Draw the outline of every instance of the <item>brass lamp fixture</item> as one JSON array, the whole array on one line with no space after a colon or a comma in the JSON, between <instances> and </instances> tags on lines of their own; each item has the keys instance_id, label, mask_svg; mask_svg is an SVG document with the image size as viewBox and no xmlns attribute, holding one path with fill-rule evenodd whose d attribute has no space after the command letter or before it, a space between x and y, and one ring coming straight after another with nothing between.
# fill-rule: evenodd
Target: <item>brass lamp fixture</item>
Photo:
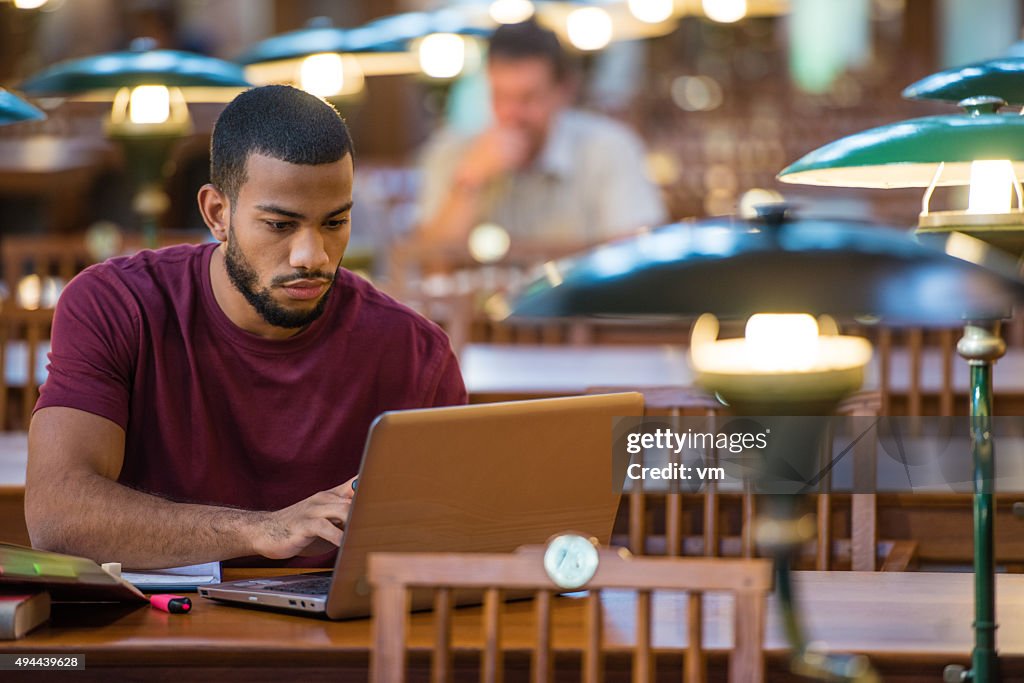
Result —
<instances>
[{"instance_id":1,"label":"brass lamp fixture","mask_svg":"<svg viewBox=\"0 0 1024 683\"><path fill-rule=\"evenodd\" d=\"M130 51L109 53L59 63L27 79L21 86L24 92L38 95L83 96L112 102L112 108L105 125L106 134L123 149L129 174L135 186L134 207L142 220L144 240L147 246L157 246L157 219L166 210L168 199L163 191L164 166L174 144L193 129L186 99L206 100L212 96L218 99L250 86L239 66L225 61L183 51L156 49L154 40L142 38L133 41Z\"/></svg>"}]
</instances>

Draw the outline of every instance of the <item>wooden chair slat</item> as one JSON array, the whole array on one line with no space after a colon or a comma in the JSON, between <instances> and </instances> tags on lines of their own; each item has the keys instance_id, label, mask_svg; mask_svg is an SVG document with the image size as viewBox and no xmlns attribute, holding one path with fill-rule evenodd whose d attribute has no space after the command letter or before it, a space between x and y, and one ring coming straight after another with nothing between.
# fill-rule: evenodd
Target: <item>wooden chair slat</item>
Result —
<instances>
[{"instance_id":1,"label":"wooden chair slat","mask_svg":"<svg viewBox=\"0 0 1024 683\"><path fill-rule=\"evenodd\" d=\"M602 630L603 620L601 601L601 594L599 590L592 589L586 599L586 642L583 657L583 683L602 683L603 679L602 656Z\"/></svg>"},{"instance_id":2,"label":"wooden chair slat","mask_svg":"<svg viewBox=\"0 0 1024 683\"><path fill-rule=\"evenodd\" d=\"M638 590L636 594L636 646L633 656L633 669L632 682L637 683L651 683L653 679L653 664L651 634L651 590Z\"/></svg>"},{"instance_id":3,"label":"wooden chair slat","mask_svg":"<svg viewBox=\"0 0 1024 683\"><path fill-rule=\"evenodd\" d=\"M552 630L551 623L551 607L552 593L547 590L538 590L535 595L535 614L537 630L536 642L532 672L532 679L534 683L548 683L552 680L553 670L553 663L551 649Z\"/></svg>"},{"instance_id":4,"label":"wooden chair slat","mask_svg":"<svg viewBox=\"0 0 1024 683\"><path fill-rule=\"evenodd\" d=\"M500 589L493 587L487 587L484 596L484 640L483 663L481 671L481 683L501 683L503 678L502 658L500 649L502 598Z\"/></svg>"},{"instance_id":5,"label":"wooden chair slat","mask_svg":"<svg viewBox=\"0 0 1024 683\"><path fill-rule=\"evenodd\" d=\"M435 590L434 601L434 610L435 642L431 671L431 682L436 683L448 683L452 679L451 656L451 647L452 593L450 588L440 587Z\"/></svg>"},{"instance_id":6,"label":"wooden chair slat","mask_svg":"<svg viewBox=\"0 0 1024 683\"><path fill-rule=\"evenodd\" d=\"M703 602L701 593L691 592L688 596L688 648L685 654L685 675L684 680L688 683L704 683L706 676L705 660L703 652Z\"/></svg>"}]
</instances>

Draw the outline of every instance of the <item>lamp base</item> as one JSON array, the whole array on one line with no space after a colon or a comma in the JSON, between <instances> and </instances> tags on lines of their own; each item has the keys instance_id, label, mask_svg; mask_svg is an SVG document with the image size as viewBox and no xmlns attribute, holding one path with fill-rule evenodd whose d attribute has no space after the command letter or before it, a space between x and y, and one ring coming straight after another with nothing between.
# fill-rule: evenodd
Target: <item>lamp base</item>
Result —
<instances>
[{"instance_id":1,"label":"lamp base","mask_svg":"<svg viewBox=\"0 0 1024 683\"><path fill-rule=\"evenodd\" d=\"M739 415L793 415L826 416L831 415L840 401L861 387L864 379L864 366L857 366L848 368L794 373L727 373L698 370L695 382L706 390L714 393Z\"/></svg>"}]
</instances>

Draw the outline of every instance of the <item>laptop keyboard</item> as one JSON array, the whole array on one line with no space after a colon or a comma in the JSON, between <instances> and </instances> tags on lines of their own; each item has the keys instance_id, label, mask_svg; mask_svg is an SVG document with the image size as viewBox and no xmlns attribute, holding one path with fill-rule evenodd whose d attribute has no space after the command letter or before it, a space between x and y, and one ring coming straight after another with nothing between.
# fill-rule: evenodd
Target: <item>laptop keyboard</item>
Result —
<instances>
[{"instance_id":1,"label":"laptop keyboard","mask_svg":"<svg viewBox=\"0 0 1024 683\"><path fill-rule=\"evenodd\" d=\"M262 590L294 594L307 595L327 595L330 589L331 577L326 577L292 582L278 586L271 586L263 587Z\"/></svg>"}]
</instances>

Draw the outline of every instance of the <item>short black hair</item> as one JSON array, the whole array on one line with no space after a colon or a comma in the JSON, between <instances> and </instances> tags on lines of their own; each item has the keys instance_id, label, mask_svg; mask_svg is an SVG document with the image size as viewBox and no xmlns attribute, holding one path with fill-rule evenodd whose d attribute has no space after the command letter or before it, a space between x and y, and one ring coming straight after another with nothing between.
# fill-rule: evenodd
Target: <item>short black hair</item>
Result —
<instances>
[{"instance_id":1,"label":"short black hair","mask_svg":"<svg viewBox=\"0 0 1024 683\"><path fill-rule=\"evenodd\" d=\"M240 94L222 111L215 124L211 139L210 181L235 203L241 187L246 182L246 165L250 154L257 153L294 164L315 165L335 162L354 153L352 140L344 120L332 105L313 95L290 86L270 85L250 89Z\"/></svg>"},{"instance_id":2,"label":"short black hair","mask_svg":"<svg viewBox=\"0 0 1024 683\"><path fill-rule=\"evenodd\" d=\"M548 62L557 81L561 81L567 76L570 67L569 60L558 38L554 32L541 26L533 18L523 22L512 24L504 24L495 29L489 41L488 60L515 60L531 58L540 58Z\"/></svg>"}]
</instances>

